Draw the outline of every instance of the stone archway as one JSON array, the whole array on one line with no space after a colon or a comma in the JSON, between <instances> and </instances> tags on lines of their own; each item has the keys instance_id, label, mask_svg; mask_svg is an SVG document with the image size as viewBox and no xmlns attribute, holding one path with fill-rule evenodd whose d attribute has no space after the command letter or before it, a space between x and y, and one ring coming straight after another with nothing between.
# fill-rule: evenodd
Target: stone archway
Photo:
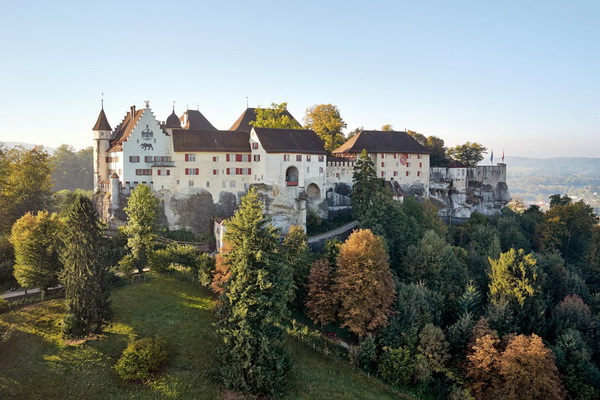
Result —
<instances>
[{"instance_id":1,"label":"stone archway","mask_svg":"<svg viewBox=\"0 0 600 400\"><path fill-rule=\"evenodd\" d=\"M307 187L306 192L309 197L310 202L320 202L321 198L321 191L318 185L314 183L312 183Z\"/></svg>"},{"instance_id":2,"label":"stone archway","mask_svg":"<svg viewBox=\"0 0 600 400\"><path fill-rule=\"evenodd\" d=\"M285 175L286 185L289 186L298 186L299 177L299 173L297 168L293 166L291 166L287 168Z\"/></svg>"}]
</instances>

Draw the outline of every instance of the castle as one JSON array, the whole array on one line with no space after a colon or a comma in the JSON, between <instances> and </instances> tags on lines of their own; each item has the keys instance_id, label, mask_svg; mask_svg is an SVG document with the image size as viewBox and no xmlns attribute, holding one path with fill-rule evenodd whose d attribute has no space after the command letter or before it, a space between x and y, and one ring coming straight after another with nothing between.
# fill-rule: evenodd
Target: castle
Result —
<instances>
[{"instance_id":1,"label":"castle","mask_svg":"<svg viewBox=\"0 0 600 400\"><path fill-rule=\"evenodd\" d=\"M255 186L265 203L265 213L271 218L273 225L285 232L292 224L305 227L308 212L325 219L331 213L348 208L354 162L364 148L375 163L376 174L388 183L396 198L401 199L405 195L434 198L440 202L440 216L468 217L473 210L492 215L510 200L505 182L506 166L466 168L462 167L429 168L429 151L404 132L361 131L336 150L333 157L328 157L321 140L313 130L256 128L249 123L255 119L255 109L247 108L228 131L217 130L198 110L186 110L180 118L174 110L165 121L158 121L147 102L142 110L132 106L120 123L113 130L102 107L94 128L94 187L100 215L114 227L122 225L126 218L123 211L129 192L140 183L148 184L162 202L161 223L173 229L187 229L199 233L210 233L215 223L231 216L250 185ZM475 193L469 188L477 188L481 193ZM494 167L495 173L485 172Z\"/></svg>"}]
</instances>

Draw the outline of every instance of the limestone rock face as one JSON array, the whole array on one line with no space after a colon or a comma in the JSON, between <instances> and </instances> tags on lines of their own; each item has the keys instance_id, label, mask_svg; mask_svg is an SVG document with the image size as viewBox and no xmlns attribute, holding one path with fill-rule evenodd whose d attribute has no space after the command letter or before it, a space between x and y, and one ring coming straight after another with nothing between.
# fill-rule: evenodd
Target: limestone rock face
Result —
<instances>
[{"instance_id":1,"label":"limestone rock face","mask_svg":"<svg viewBox=\"0 0 600 400\"><path fill-rule=\"evenodd\" d=\"M170 197L166 192L164 198L164 208L168 223L168 226L172 229L187 229L195 233L202 234L208 234L212 232L213 224L213 219L216 213L216 208L211 193L201 188L189 188L178 192Z\"/></svg>"},{"instance_id":2,"label":"limestone rock face","mask_svg":"<svg viewBox=\"0 0 600 400\"><path fill-rule=\"evenodd\" d=\"M431 174L432 180L429 185L430 197L443 204L439 212L440 216L464 219L468 218L475 212L487 215L497 215L501 210L511 199L506 182L506 167L504 163L497 166L481 166L465 169L467 173L460 179L455 179L457 174L449 169L437 168L435 172Z\"/></svg>"}]
</instances>

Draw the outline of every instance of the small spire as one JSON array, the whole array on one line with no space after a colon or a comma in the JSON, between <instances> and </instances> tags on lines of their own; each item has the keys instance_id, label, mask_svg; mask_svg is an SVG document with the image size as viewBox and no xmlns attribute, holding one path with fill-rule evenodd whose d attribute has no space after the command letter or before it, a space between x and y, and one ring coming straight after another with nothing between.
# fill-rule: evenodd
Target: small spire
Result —
<instances>
[{"instance_id":1,"label":"small spire","mask_svg":"<svg viewBox=\"0 0 600 400\"><path fill-rule=\"evenodd\" d=\"M175 106L175 101L173 101L173 113L175 112L175 108L174 110Z\"/></svg>"},{"instance_id":2,"label":"small spire","mask_svg":"<svg viewBox=\"0 0 600 400\"><path fill-rule=\"evenodd\" d=\"M101 108L103 111L103 91L101 94Z\"/></svg>"},{"instance_id":3,"label":"small spire","mask_svg":"<svg viewBox=\"0 0 600 400\"><path fill-rule=\"evenodd\" d=\"M246 96L246 106L248 109L248 96Z\"/></svg>"}]
</instances>

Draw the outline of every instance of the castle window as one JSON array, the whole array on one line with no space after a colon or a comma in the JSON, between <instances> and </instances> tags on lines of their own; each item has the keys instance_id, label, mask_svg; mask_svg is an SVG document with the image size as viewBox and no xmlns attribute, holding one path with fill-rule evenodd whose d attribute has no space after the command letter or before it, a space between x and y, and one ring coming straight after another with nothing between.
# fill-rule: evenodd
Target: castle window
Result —
<instances>
[{"instance_id":1,"label":"castle window","mask_svg":"<svg viewBox=\"0 0 600 400\"><path fill-rule=\"evenodd\" d=\"M227 181L223 180L222 183L222 187L225 188L226 188Z\"/></svg>"},{"instance_id":2,"label":"castle window","mask_svg":"<svg viewBox=\"0 0 600 400\"><path fill-rule=\"evenodd\" d=\"M406 175L407 177L410 176L410 171L406 171Z\"/></svg>"},{"instance_id":3,"label":"castle window","mask_svg":"<svg viewBox=\"0 0 600 400\"><path fill-rule=\"evenodd\" d=\"M306 161L309 162L311 161L311 156L309 155L306 156Z\"/></svg>"},{"instance_id":4,"label":"castle window","mask_svg":"<svg viewBox=\"0 0 600 400\"><path fill-rule=\"evenodd\" d=\"M151 156L145 156L144 160L146 164L147 163L152 163L153 161L153 157Z\"/></svg>"},{"instance_id":5,"label":"castle window","mask_svg":"<svg viewBox=\"0 0 600 400\"><path fill-rule=\"evenodd\" d=\"M422 162L420 162L419 165L420 168L422 168Z\"/></svg>"},{"instance_id":6,"label":"castle window","mask_svg":"<svg viewBox=\"0 0 600 400\"><path fill-rule=\"evenodd\" d=\"M411 163L409 162L406 163L407 168L411 167Z\"/></svg>"},{"instance_id":7,"label":"castle window","mask_svg":"<svg viewBox=\"0 0 600 400\"><path fill-rule=\"evenodd\" d=\"M381 171L381 176L384 177L385 177L385 171Z\"/></svg>"},{"instance_id":8,"label":"castle window","mask_svg":"<svg viewBox=\"0 0 600 400\"><path fill-rule=\"evenodd\" d=\"M226 154L226 161L229 162L230 160L230 154Z\"/></svg>"},{"instance_id":9,"label":"castle window","mask_svg":"<svg viewBox=\"0 0 600 400\"><path fill-rule=\"evenodd\" d=\"M422 159L422 154L418 154L417 157L418 159Z\"/></svg>"},{"instance_id":10,"label":"castle window","mask_svg":"<svg viewBox=\"0 0 600 400\"><path fill-rule=\"evenodd\" d=\"M219 157L217 156L213 156L213 162L218 162L219 161Z\"/></svg>"},{"instance_id":11,"label":"castle window","mask_svg":"<svg viewBox=\"0 0 600 400\"><path fill-rule=\"evenodd\" d=\"M236 182L237 181L233 180L231 181L230 182L230 188L235 188L236 186Z\"/></svg>"},{"instance_id":12,"label":"castle window","mask_svg":"<svg viewBox=\"0 0 600 400\"><path fill-rule=\"evenodd\" d=\"M383 153L381 153L380 156L382 159L385 158L385 154Z\"/></svg>"},{"instance_id":13,"label":"castle window","mask_svg":"<svg viewBox=\"0 0 600 400\"><path fill-rule=\"evenodd\" d=\"M252 149L256 150L257 149L259 148L259 144L257 143L252 143Z\"/></svg>"},{"instance_id":14,"label":"castle window","mask_svg":"<svg viewBox=\"0 0 600 400\"><path fill-rule=\"evenodd\" d=\"M290 161L290 155L286 154L283 155L283 160L286 161Z\"/></svg>"},{"instance_id":15,"label":"castle window","mask_svg":"<svg viewBox=\"0 0 600 400\"><path fill-rule=\"evenodd\" d=\"M196 160L196 154L190 154L186 153L185 156L185 161L188 162L195 162Z\"/></svg>"},{"instance_id":16,"label":"castle window","mask_svg":"<svg viewBox=\"0 0 600 400\"><path fill-rule=\"evenodd\" d=\"M336 173L336 178L340 179L338 178L340 178L340 173Z\"/></svg>"},{"instance_id":17,"label":"castle window","mask_svg":"<svg viewBox=\"0 0 600 400\"><path fill-rule=\"evenodd\" d=\"M199 175L199 168L186 168L185 171L185 175Z\"/></svg>"},{"instance_id":18,"label":"castle window","mask_svg":"<svg viewBox=\"0 0 600 400\"><path fill-rule=\"evenodd\" d=\"M296 155L296 161L301 162L302 160L302 155Z\"/></svg>"},{"instance_id":19,"label":"castle window","mask_svg":"<svg viewBox=\"0 0 600 400\"><path fill-rule=\"evenodd\" d=\"M194 187L194 182L193 180L189 180L188 182L188 186L190 187Z\"/></svg>"},{"instance_id":20,"label":"castle window","mask_svg":"<svg viewBox=\"0 0 600 400\"><path fill-rule=\"evenodd\" d=\"M140 162L140 156L129 156L129 162L134 163Z\"/></svg>"},{"instance_id":21,"label":"castle window","mask_svg":"<svg viewBox=\"0 0 600 400\"><path fill-rule=\"evenodd\" d=\"M394 171L393 176L396 177L398 176L398 171Z\"/></svg>"},{"instance_id":22,"label":"castle window","mask_svg":"<svg viewBox=\"0 0 600 400\"><path fill-rule=\"evenodd\" d=\"M323 173L323 167L319 167L319 173Z\"/></svg>"},{"instance_id":23,"label":"castle window","mask_svg":"<svg viewBox=\"0 0 600 400\"><path fill-rule=\"evenodd\" d=\"M254 155L254 162L260 162L260 155Z\"/></svg>"},{"instance_id":24,"label":"castle window","mask_svg":"<svg viewBox=\"0 0 600 400\"><path fill-rule=\"evenodd\" d=\"M213 175L218 175L218 171L219 172L216 168L214 171L213 169Z\"/></svg>"},{"instance_id":25,"label":"castle window","mask_svg":"<svg viewBox=\"0 0 600 400\"><path fill-rule=\"evenodd\" d=\"M238 162L242 162L243 160L243 155L241 154L236 154L235 157L235 161Z\"/></svg>"},{"instance_id":26,"label":"castle window","mask_svg":"<svg viewBox=\"0 0 600 400\"><path fill-rule=\"evenodd\" d=\"M321 156L318 157L318 161L320 162L324 162L325 157L321 155Z\"/></svg>"},{"instance_id":27,"label":"castle window","mask_svg":"<svg viewBox=\"0 0 600 400\"><path fill-rule=\"evenodd\" d=\"M385 162L381 162L381 167L384 168L385 166Z\"/></svg>"},{"instance_id":28,"label":"castle window","mask_svg":"<svg viewBox=\"0 0 600 400\"><path fill-rule=\"evenodd\" d=\"M417 171L417 176L421 176L421 171Z\"/></svg>"},{"instance_id":29,"label":"castle window","mask_svg":"<svg viewBox=\"0 0 600 400\"><path fill-rule=\"evenodd\" d=\"M151 176L152 174L152 170L150 169L136 169L136 173L135 174L139 176Z\"/></svg>"},{"instance_id":30,"label":"castle window","mask_svg":"<svg viewBox=\"0 0 600 400\"><path fill-rule=\"evenodd\" d=\"M208 180L206 183L206 187L210 187L210 183Z\"/></svg>"}]
</instances>

